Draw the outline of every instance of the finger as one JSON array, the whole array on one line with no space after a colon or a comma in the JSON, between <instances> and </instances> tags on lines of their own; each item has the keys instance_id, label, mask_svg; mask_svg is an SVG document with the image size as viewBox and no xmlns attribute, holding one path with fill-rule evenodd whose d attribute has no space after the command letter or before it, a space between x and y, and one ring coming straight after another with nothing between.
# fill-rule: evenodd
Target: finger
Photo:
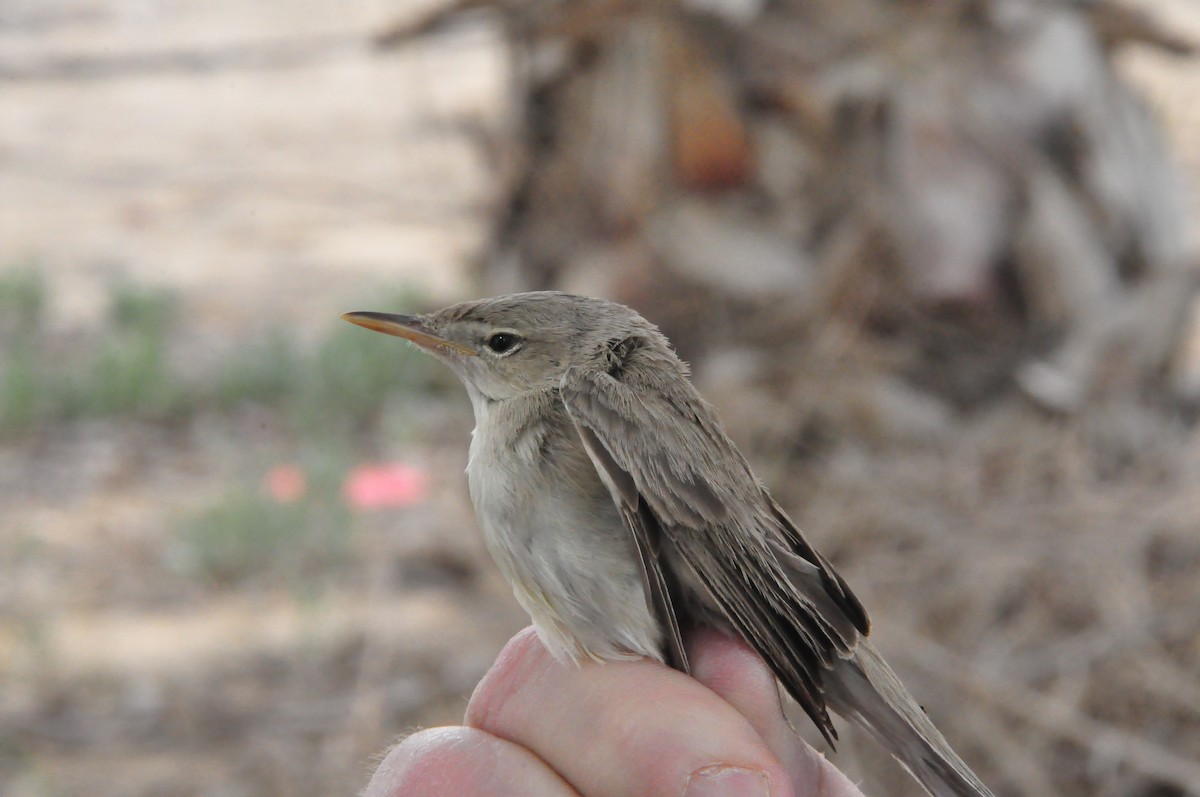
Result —
<instances>
[{"instance_id":1,"label":"finger","mask_svg":"<svg viewBox=\"0 0 1200 797\"><path fill-rule=\"evenodd\" d=\"M461 727L445 727L425 730L411 735L391 750L374 774L361 797L581 797L547 765L530 752L512 743L476 729Z\"/></svg>"},{"instance_id":2,"label":"finger","mask_svg":"<svg viewBox=\"0 0 1200 797\"><path fill-rule=\"evenodd\" d=\"M861 797L861 793L845 775L795 733L785 718L775 677L762 659L743 642L715 631L700 630L689 639L688 652L693 676L735 708L751 725L785 767L798 794L820 797Z\"/></svg>"},{"instance_id":3,"label":"finger","mask_svg":"<svg viewBox=\"0 0 1200 797\"><path fill-rule=\"evenodd\" d=\"M688 676L648 660L571 665L555 662L530 628L513 638L474 692L467 710L466 723L534 751L587 797L716 797L728 794L749 797L793 797L786 773L748 722L734 708Z\"/></svg>"}]
</instances>

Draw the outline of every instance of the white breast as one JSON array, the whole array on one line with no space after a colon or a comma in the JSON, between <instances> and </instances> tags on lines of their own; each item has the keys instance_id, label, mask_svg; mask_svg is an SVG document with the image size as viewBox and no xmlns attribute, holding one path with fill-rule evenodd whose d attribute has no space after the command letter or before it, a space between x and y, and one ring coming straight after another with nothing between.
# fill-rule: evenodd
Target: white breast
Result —
<instances>
[{"instance_id":1,"label":"white breast","mask_svg":"<svg viewBox=\"0 0 1200 797\"><path fill-rule=\"evenodd\" d=\"M631 537L565 415L555 415L561 422L543 423L507 414L523 408L478 400L467 473L472 499L489 549L522 606L529 612L544 644L559 659L613 659L649 656L659 659L661 634L647 605L640 568Z\"/></svg>"}]
</instances>

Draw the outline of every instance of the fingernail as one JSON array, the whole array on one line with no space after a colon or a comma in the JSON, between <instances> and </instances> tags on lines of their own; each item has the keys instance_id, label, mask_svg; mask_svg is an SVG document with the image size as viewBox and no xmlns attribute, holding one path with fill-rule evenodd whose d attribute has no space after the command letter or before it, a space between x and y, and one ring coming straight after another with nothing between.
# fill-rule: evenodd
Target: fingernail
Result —
<instances>
[{"instance_id":1,"label":"fingernail","mask_svg":"<svg viewBox=\"0 0 1200 797\"><path fill-rule=\"evenodd\" d=\"M692 774L688 781L683 797L770 797L770 790L767 775L763 772L736 768L715 766L698 770Z\"/></svg>"}]
</instances>

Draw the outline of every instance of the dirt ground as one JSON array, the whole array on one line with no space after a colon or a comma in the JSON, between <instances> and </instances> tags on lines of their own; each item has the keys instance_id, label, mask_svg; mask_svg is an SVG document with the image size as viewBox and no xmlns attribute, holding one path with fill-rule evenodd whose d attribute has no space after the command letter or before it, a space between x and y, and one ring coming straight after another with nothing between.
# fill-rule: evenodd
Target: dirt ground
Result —
<instances>
[{"instance_id":1,"label":"dirt ground","mask_svg":"<svg viewBox=\"0 0 1200 797\"><path fill-rule=\"evenodd\" d=\"M169 287L183 298L175 357L205 361L271 329L315 340L344 312L406 285L446 301L473 294L468 265L485 241L492 194L485 144L506 129L505 51L485 22L462 26L397 52L374 52L366 37L422 3L349 1L21 0L0 6L0 269L34 266L49 282L51 324L68 335L99 328L108 286L116 280ZM480 549L461 474L470 422L465 400L429 410L421 437L375 441L361 456L415 462L431 476L428 499L407 509L364 511L353 516L349 561L301 580L251 579L230 586L195 578L179 557L177 518L289 458L293 441L253 410L170 427L133 420L77 422L0 443L0 792L11 797L351 794L363 785L374 755L411 726L458 721L467 695L505 639L525 622ZM1063 782L1022 739L1091 763L1064 776L1084 784L1111 768L1107 794L1200 795L1200 697L1194 676L1200 657L1200 510L1193 495L1200 459L1195 433L1181 426L1118 420L1112 447L1136 454L1120 480L1094 472L1095 430L998 410L951 443L922 441L883 453L849 446L830 455L797 496L803 523L875 610L880 639L935 714L962 704L988 706L957 725L985 772L1004 772L1010 794L1049 794ZM1135 52L1124 65L1162 113L1186 167L1200 174L1200 66ZM1200 7L1185 0L1153 4L1200 38ZM1027 763L1020 777L1001 761Z\"/></svg>"},{"instance_id":2,"label":"dirt ground","mask_svg":"<svg viewBox=\"0 0 1200 797\"><path fill-rule=\"evenodd\" d=\"M0 269L35 268L48 282L50 325L69 337L100 328L111 283L167 287L183 299L175 356L207 360L273 328L306 340L325 334L342 312L410 285L434 301L471 294L464 267L482 242L490 202L488 174L474 141L502 124L504 52L487 26L468 26L396 54L379 55L367 43L372 31L421 7L418 3L45 2L5 3L0 19ZM262 419L212 417L171 431L135 421L83 423L0 444L0 791L15 797L76 794L145 795L351 794L364 783L371 757L408 726L457 720L468 691L523 617L505 600L479 600L508 592L485 571L460 481L462 452L439 446L466 441L470 410L453 407L441 441L362 453L414 459L433 474L432 498L424 507L355 517L353 566L308 585L211 586L180 571L177 519L245 480L254 488L264 469L288 456L288 441ZM367 561L411 563L370 573Z\"/></svg>"}]
</instances>

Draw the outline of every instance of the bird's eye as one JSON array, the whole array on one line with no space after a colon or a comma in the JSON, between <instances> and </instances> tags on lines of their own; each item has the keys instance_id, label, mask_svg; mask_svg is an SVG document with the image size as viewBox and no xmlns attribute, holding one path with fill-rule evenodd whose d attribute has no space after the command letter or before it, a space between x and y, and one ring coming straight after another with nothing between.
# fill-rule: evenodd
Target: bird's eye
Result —
<instances>
[{"instance_id":1,"label":"bird's eye","mask_svg":"<svg viewBox=\"0 0 1200 797\"><path fill-rule=\"evenodd\" d=\"M501 332L492 335L487 339L486 344L494 353L504 353L510 351L519 341L519 337L511 333Z\"/></svg>"}]
</instances>

